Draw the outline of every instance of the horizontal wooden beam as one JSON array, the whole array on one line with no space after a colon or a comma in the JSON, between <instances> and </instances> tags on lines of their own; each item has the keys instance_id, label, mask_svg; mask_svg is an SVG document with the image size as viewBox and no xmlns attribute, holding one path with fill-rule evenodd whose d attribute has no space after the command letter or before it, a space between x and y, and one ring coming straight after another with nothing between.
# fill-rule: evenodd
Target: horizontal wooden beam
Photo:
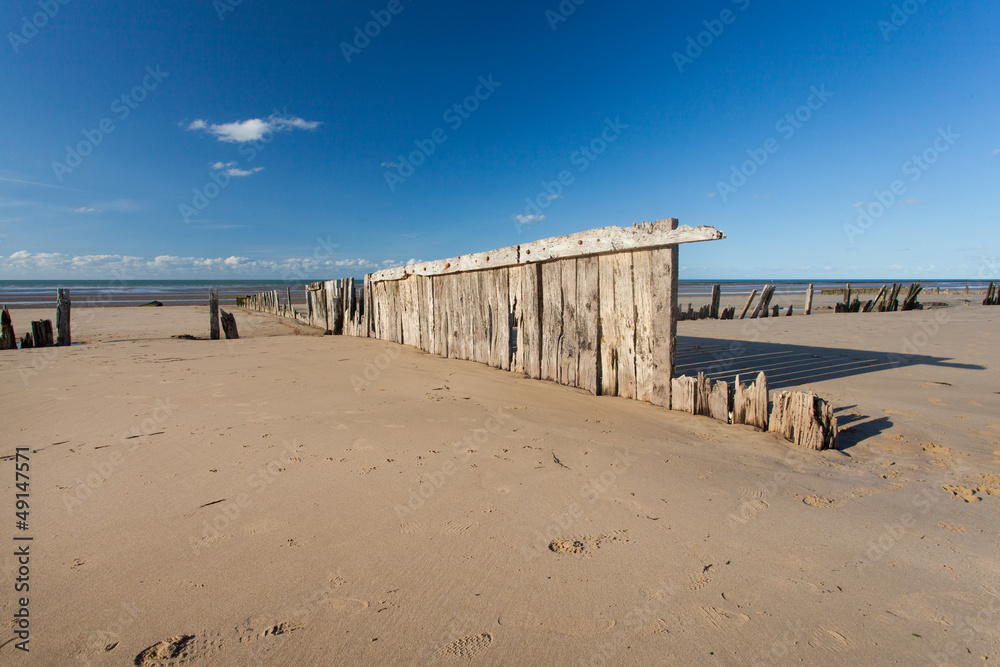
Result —
<instances>
[{"instance_id":1,"label":"horizontal wooden beam","mask_svg":"<svg viewBox=\"0 0 1000 667\"><path fill-rule=\"evenodd\" d=\"M371 274L371 282L398 280L410 275L433 276L529 264L551 260L606 254L628 250L643 250L694 242L718 240L726 238L721 231L707 226L670 228L670 223L665 220L628 227L611 226L532 242L485 252L474 253L448 259L425 262L382 270Z\"/></svg>"}]
</instances>

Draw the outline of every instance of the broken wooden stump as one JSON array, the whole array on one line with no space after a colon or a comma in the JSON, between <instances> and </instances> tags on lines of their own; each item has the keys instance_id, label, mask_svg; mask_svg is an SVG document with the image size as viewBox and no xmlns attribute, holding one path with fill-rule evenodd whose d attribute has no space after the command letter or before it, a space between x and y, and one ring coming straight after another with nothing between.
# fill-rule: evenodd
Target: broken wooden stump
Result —
<instances>
[{"instance_id":1,"label":"broken wooden stump","mask_svg":"<svg viewBox=\"0 0 1000 667\"><path fill-rule=\"evenodd\" d=\"M21 338L20 343L20 349L30 349L34 347L34 342L32 338L32 333L28 332Z\"/></svg>"},{"instance_id":2,"label":"broken wooden stump","mask_svg":"<svg viewBox=\"0 0 1000 667\"><path fill-rule=\"evenodd\" d=\"M221 325L226 339L238 339L239 337L234 315L223 310L221 310Z\"/></svg>"},{"instance_id":3,"label":"broken wooden stump","mask_svg":"<svg viewBox=\"0 0 1000 667\"><path fill-rule=\"evenodd\" d=\"M697 378L685 376L671 378L671 409L696 414L697 406Z\"/></svg>"},{"instance_id":4,"label":"broken wooden stump","mask_svg":"<svg viewBox=\"0 0 1000 667\"><path fill-rule=\"evenodd\" d=\"M52 326L51 320L39 320L31 322L31 334L34 347L39 348L52 346L54 342Z\"/></svg>"},{"instance_id":5,"label":"broken wooden stump","mask_svg":"<svg viewBox=\"0 0 1000 667\"><path fill-rule=\"evenodd\" d=\"M793 305L789 305L789 306L786 312L786 316L792 316L793 314Z\"/></svg>"},{"instance_id":6,"label":"broken wooden stump","mask_svg":"<svg viewBox=\"0 0 1000 667\"><path fill-rule=\"evenodd\" d=\"M792 392L784 391L776 394L768 430L779 434L794 444L814 450L837 449L837 421L831 405L811 392Z\"/></svg>"},{"instance_id":7,"label":"broken wooden stump","mask_svg":"<svg viewBox=\"0 0 1000 667\"><path fill-rule=\"evenodd\" d=\"M754 382L748 386L744 386L740 381L740 376L736 376L735 390L733 404L733 423L750 425L764 431L768 429L768 407L769 403L767 381L764 373L760 372Z\"/></svg>"},{"instance_id":8,"label":"broken wooden stump","mask_svg":"<svg viewBox=\"0 0 1000 667\"><path fill-rule=\"evenodd\" d=\"M5 306L0 313L0 350L17 349L17 341L12 324L11 316Z\"/></svg>"},{"instance_id":9,"label":"broken wooden stump","mask_svg":"<svg viewBox=\"0 0 1000 667\"><path fill-rule=\"evenodd\" d=\"M68 289L57 289L57 314L56 318L57 322L56 326L57 330L56 345L61 346L71 346L70 315L71 304Z\"/></svg>"},{"instance_id":10,"label":"broken wooden stump","mask_svg":"<svg viewBox=\"0 0 1000 667\"><path fill-rule=\"evenodd\" d=\"M903 301L901 311L922 310L923 306L916 301L923 288L917 283L911 283L907 295Z\"/></svg>"},{"instance_id":11,"label":"broken wooden stump","mask_svg":"<svg viewBox=\"0 0 1000 667\"><path fill-rule=\"evenodd\" d=\"M210 289L209 298L210 324L210 340L220 340L219 308L218 289Z\"/></svg>"},{"instance_id":12,"label":"broken wooden stump","mask_svg":"<svg viewBox=\"0 0 1000 667\"><path fill-rule=\"evenodd\" d=\"M767 317L768 310L770 306L770 302L772 298L775 289L775 285L769 285L764 288L759 302L751 318L763 317Z\"/></svg>"},{"instance_id":13,"label":"broken wooden stump","mask_svg":"<svg viewBox=\"0 0 1000 667\"><path fill-rule=\"evenodd\" d=\"M811 313L813 300L814 284L809 284L806 294L806 300L804 309L805 311L805 315L810 315Z\"/></svg>"},{"instance_id":14,"label":"broken wooden stump","mask_svg":"<svg viewBox=\"0 0 1000 667\"><path fill-rule=\"evenodd\" d=\"M776 304L772 307L771 317L779 317L780 313L780 306Z\"/></svg>"}]
</instances>

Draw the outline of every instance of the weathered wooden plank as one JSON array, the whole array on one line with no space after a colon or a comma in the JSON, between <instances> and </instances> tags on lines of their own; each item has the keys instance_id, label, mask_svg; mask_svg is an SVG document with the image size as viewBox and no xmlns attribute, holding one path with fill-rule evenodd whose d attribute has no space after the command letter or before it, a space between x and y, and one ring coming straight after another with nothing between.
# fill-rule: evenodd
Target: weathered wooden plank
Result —
<instances>
[{"instance_id":1,"label":"weathered wooden plank","mask_svg":"<svg viewBox=\"0 0 1000 667\"><path fill-rule=\"evenodd\" d=\"M570 258L555 261L561 271L562 332L558 354L559 383L568 386L577 386L578 380L579 350L577 324L577 258Z\"/></svg>"},{"instance_id":2,"label":"weathered wooden plank","mask_svg":"<svg viewBox=\"0 0 1000 667\"><path fill-rule=\"evenodd\" d=\"M618 385L617 376L619 337L615 312L615 290L614 273L617 259L612 255L598 256L599 278L600 334L600 395L618 396Z\"/></svg>"},{"instance_id":3,"label":"weathered wooden plank","mask_svg":"<svg viewBox=\"0 0 1000 667\"><path fill-rule=\"evenodd\" d=\"M523 318L522 301L522 272L526 269L521 266L511 266L508 271L508 308L511 318L511 325L513 330L511 344L514 350L511 362L510 370L520 373L524 372Z\"/></svg>"},{"instance_id":4,"label":"weathered wooden plank","mask_svg":"<svg viewBox=\"0 0 1000 667\"><path fill-rule=\"evenodd\" d=\"M709 317L713 319L719 319L719 315L721 296L721 285L715 284L712 289L711 305Z\"/></svg>"},{"instance_id":5,"label":"weathered wooden plank","mask_svg":"<svg viewBox=\"0 0 1000 667\"><path fill-rule=\"evenodd\" d=\"M814 288L813 284L809 284L806 294L806 298L804 310L806 315L810 315L812 309Z\"/></svg>"},{"instance_id":6,"label":"weathered wooden plank","mask_svg":"<svg viewBox=\"0 0 1000 667\"><path fill-rule=\"evenodd\" d=\"M644 401L651 401L654 394L654 363L653 356L656 344L653 328L655 316L653 303L656 298L657 287L653 274L651 253L658 251L644 250L632 251L632 266L633 288L636 317L635 322L635 365L636 399Z\"/></svg>"},{"instance_id":7,"label":"weathered wooden plank","mask_svg":"<svg viewBox=\"0 0 1000 667\"><path fill-rule=\"evenodd\" d=\"M541 264L542 307L541 312L541 379L549 380L558 382L560 377L560 348L563 331L562 271L559 262L554 261Z\"/></svg>"},{"instance_id":8,"label":"weathered wooden plank","mask_svg":"<svg viewBox=\"0 0 1000 667\"><path fill-rule=\"evenodd\" d=\"M519 333L520 339L524 341L524 350L523 354L524 372L530 378L537 379L541 377L541 305L542 297L541 274L541 265L529 265L522 268L521 295L522 329Z\"/></svg>"},{"instance_id":9,"label":"weathered wooden plank","mask_svg":"<svg viewBox=\"0 0 1000 667\"><path fill-rule=\"evenodd\" d=\"M576 260L577 278L576 283L577 301L576 312L577 342L579 350L578 357L577 386L594 394L598 394L599 354L599 319L600 313L599 290L599 259L595 257L584 257Z\"/></svg>"},{"instance_id":10,"label":"weathered wooden plank","mask_svg":"<svg viewBox=\"0 0 1000 667\"><path fill-rule=\"evenodd\" d=\"M492 339L492 351L491 366L505 370L510 370L511 364L511 344L510 337L511 331L509 303L509 268L500 268L489 272L491 276L493 293L491 318L493 334Z\"/></svg>"},{"instance_id":11,"label":"weathered wooden plank","mask_svg":"<svg viewBox=\"0 0 1000 667\"><path fill-rule=\"evenodd\" d=\"M70 321L71 307L70 294L68 289L61 288L57 290L57 322L56 326L57 332L57 336L56 345L63 346L67 346L71 345L71 332Z\"/></svg>"},{"instance_id":12,"label":"weathered wooden plank","mask_svg":"<svg viewBox=\"0 0 1000 667\"><path fill-rule=\"evenodd\" d=\"M594 255L638 249L649 249L684 243L717 240L725 238L723 233L711 227L676 227L675 219L666 219L655 223L625 227L610 226L569 235L550 238L510 247L445 259L387 269L372 274L374 281L397 280L406 275L441 275L575 257Z\"/></svg>"},{"instance_id":13,"label":"weathered wooden plank","mask_svg":"<svg viewBox=\"0 0 1000 667\"><path fill-rule=\"evenodd\" d=\"M627 398L636 398L635 331L636 320L632 268L632 253L623 252L613 255L616 261L614 270L615 292L615 316L619 338L618 349L618 395Z\"/></svg>"}]
</instances>

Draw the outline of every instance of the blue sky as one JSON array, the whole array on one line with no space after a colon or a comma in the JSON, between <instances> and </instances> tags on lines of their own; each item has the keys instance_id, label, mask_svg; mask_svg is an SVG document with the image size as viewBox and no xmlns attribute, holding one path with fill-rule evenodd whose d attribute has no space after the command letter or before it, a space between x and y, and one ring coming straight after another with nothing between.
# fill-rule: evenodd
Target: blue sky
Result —
<instances>
[{"instance_id":1,"label":"blue sky","mask_svg":"<svg viewBox=\"0 0 1000 667\"><path fill-rule=\"evenodd\" d=\"M998 278L1000 175L1000 5L978 1L800 3L727 0L699 3L611 3L589 0L494 4L375 0L336 3L193 0L166 2L6 0L0 11L0 278L338 278L404 262L448 257L603 226L678 216L683 224L716 226L729 238L681 248L682 279L889 277Z\"/></svg>"}]
</instances>

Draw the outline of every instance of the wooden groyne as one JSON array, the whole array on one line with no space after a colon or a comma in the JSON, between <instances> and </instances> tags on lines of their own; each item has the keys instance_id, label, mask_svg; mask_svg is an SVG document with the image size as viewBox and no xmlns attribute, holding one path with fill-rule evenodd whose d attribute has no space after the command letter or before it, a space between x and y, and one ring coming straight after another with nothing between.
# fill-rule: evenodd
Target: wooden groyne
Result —
<instances>
[{"instance_id":1,"label":"wooden groyne","mask_svg":"<svg viewBox=\"0 0 1000 667\"><path fill-rule=\"evenodd\" d=\"M360 290L351 279L314 283L306 287L307 311L301 314L282 302L276 292L241 297L238 306L292 317L336 334L364 336L413 346L444 357L475 361L604 395L622 396L669 407L675 355L679 244L723 239L723 233L711 227L679 227L676 218L626 227L608 227L490 251L389 269L367 275Z\"/></svg>"}]
</instances>

